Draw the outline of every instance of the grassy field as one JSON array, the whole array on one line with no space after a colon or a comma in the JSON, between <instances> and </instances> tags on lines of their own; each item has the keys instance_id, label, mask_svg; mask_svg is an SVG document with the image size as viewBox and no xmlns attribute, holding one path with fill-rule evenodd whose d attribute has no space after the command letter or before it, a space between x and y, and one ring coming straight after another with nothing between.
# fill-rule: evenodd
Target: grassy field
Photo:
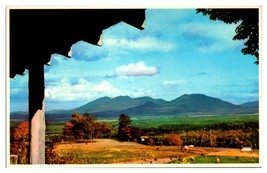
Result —
<instances>
[{"instance_id":1,"label":"grassy field","mask_svg":"<svg viewBox=\"0 0 267 173\"><path fill-rule=\"evenodd\" d=\"M58 134L63 132L63 130L62 130L65 124L48 124L46 128L46 133L49 134Z\"/></svg>"},{"instance_id":2,"label":"grassy field","mask_svg":"<svg viewBox=\"0 0 267 173\"><path fill-rule=\"evenodd\" d=\"M212 116L207 115L205 116L164 116L156 117L158 116L148 117L133 117L132 120L133 125L139 127L159 127L160 125L169 124L171 125L176 124L180 125L181 124L185 124L194 126L203 125L203 126L216 123L220 123L239 122L259 122L258 115L242 115L222 116Z\"/></svg>"},{"instance_id":3,"label":"grassy field","mask_svg":"<svg viewBox=\"0 0 267 173\"><path fill-rule=\"evenodd\" d=\"M236 123L255 122L259 122L259 116L257 115L242 115L220 116L211 116L205 115L207 116L155 116L135 117L131 117L132 121L132 125L136 127L147 127L145 128L154 127L158 127L162 125L178 125L195 126L203 127L217 123ZM64 126L64 124L56 124L52 123L54 124L47 124L47 133L62 133L62 129ZM102 121L112 125L115 126L118 124L118 119L99 119L99 121Z\"/></svg>"},{"instance_id":4,"label":"grassy field","mask_svg":"<svg viewBox=\"0 0 267 173\"><path fill-rule=\"evenodd\" d=\"M175 146L148 146L135 143L131 142L119 142L114 140L108 139L98 139L95 143L61 144L55 145L55 150L61 158L65 160L67 164L135 164L155 164L178 163L215 163L216 158L219 156L221 163L259 163L258 150L254 151L253 153L249 152L244 153L238 149L218 148L204 148L200 147L190 148L190 150L186 152L182 152L179 147ZM231 153L231 156L225 156L225 153ZM209 156L209 154L213 154L213 156Z\"/></svg>"},{"instance_id":5,"label":"grassy field","mask_svg":"<svg viewBox=\"0 0 267 173\"><path fill-rule=\"evenodd\" d=\"M190 156L186 161L186 163L199 164L203 164L208 163L206 164L212 163L216 163L217 157L219 160L221 165L222 164L226 164L233 163L231 164L242 163L259 163L259 158L257 157L247 157L229 156L204 156L206 157L200 156L196 156L198 157L194 157L194 159L190 159ZM174 160L169 163L176 164L180 164L185 163L179 160Z\"/></svg>"}]
</instances>

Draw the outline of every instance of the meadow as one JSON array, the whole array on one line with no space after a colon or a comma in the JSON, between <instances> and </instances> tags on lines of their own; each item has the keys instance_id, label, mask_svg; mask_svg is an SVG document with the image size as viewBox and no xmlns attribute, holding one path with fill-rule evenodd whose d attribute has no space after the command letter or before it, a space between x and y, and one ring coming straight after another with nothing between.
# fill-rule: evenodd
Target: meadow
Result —
<instances>
[{"instance_id":1,"label":"meadow","mask_svg":"<svg viewBox=\"0 0 267 173\"><path fill-rule=\"evenodd\" d=\"M228 164L247 163L259 163L259 158L257 157L247 157L229 156L204 156L206 157L200 156L196 156L198 157L193 157L195 158L191 160L189 159L188 158L187 163L197 164L196 163L200 164L211 163L216 163L216 159L219 158L220 162L220 163L224 164ZM172 164L182 164L183 162L179 160L175 160L170 162Z\"/></svg>"},{"instance_id":2,"label":"meadow","mask_svg":"<svg viewBox=\"0 0 267 173\"><path fill-rule=\"evenodd\" d=\"M54 146L54 151L61 160L60 164L129 164L168 164L172 163L176 164L185 163L215 163L217 157L220 158L220 163L259 163L258 150L254 150L253 152L242 152L238 149L219 148L203 147L197 147L191 148L185 152L181 151L178 146L151 146L143 145L132 142L120 142L115 140L109 139L97 139L95 143L61 143ZM227 156L229 152L232 155ZM50 162L51 165L55 162Z\"/></svg>"}]
</instances>

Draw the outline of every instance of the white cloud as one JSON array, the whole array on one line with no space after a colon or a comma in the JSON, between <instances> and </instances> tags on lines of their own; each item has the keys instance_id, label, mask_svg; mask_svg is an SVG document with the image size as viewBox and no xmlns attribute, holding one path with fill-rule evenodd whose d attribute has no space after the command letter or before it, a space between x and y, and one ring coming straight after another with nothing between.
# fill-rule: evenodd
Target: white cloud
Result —
<instances>
[{"instance_id":1,"label":"white cloud","mask_svg":"<svg viewBox=\"0 0 267 173\"><path fill-rule=\"evenodd\" d=\"M175 47L175 45L173 43L160 40L157 39L152 37L146 37L142 38L135 39L119 38L104 38L103 45L111 48L118 47L116 48L127 49L134 49L148 51L159 51L168 52L174 49Z\"/></svg>"},{"instance_id":2,"label":"white cloud","mask_svg":"<svg viewBox=\"0 0 267 173\"><path fill-rule=\"evenodd\" d=\"M125 91L125 93L131 97L135 98L138 97L148 96L152 97L156 95L155 94L152 90L148 89L141 88L137 88L131 91Z\"/></svg>"},{"instance_id":3,"label":"white cloud","mask_svg":"<svg viewBox=\"0 0 267 173\"><path fill-rule=\"evenodd\" d=\"M45 93L46 99L50 100L63 101L86 101L96 99L103 96L111 96L111 97L119 95L120 91L119 89L114 87L107 81L103 81L97 84L95 84L86 80L82 78L80 78L78 82L76 84L72 84L70 80L67 78L63 78L59 83L46 88Z\"/></svg>"},{"instance_id":4,"label":"white cloud","mask_svg":"<svg viewBox=\"0 0 267 173\"><path fill-rule=\"evenodd\" d=\"M113 96L118 94L120 92L119 89L116 88L112 86L112 84L107 81L102 81L102 82L92 88L92 90L97 92L105 94L111 96L109 95L113 95Z\"/></svg>"},{"instance_id":5,"label":"white cloud","mask_svg":"<svg viewBox=\"0 0 267 173\"><path fill-rule=\"evenodd\" d=\"M99 98L104 96L115 97L122 95L127 95L131 97L152 96L156 95L155 94L152 90L143 88L134 88L130 89L126 87L124 88L118 88L114 86L108 81L104 80L98 83L93 83L88 81L83 78L80 78L77 83L73 84L68 78L64 78L56 85L48 86L45 91L45 96L47 101L50 102L57 101L55 102L68 103L79 103L91 101ZM57 109L58 108L53 105L53 109ZM65 110L68 107L64 106L63 106ZM76 105L79 106L81 105Z\"/></svg>"},{"instance_id":6,"label":"white cloud","mask_svg":"<svg viewBox=\"0 0 267 173\"><path fill-rule=\"evenodd\" d=\"M140 61L134 64L135 63L132 63L127 65L123 65L116 68L113 73L113 76L117 77L120 76L132 77L133 76L153 76L159 73L159 69L156 67L151 66L147 66L143 61Z\"/></svg>"}]
</instances>

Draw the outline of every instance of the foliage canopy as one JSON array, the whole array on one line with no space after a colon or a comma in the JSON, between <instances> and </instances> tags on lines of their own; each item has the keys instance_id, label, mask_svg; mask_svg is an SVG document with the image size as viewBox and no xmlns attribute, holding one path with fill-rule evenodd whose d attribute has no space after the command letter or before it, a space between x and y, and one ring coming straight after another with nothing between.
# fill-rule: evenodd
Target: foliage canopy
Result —
<instances>
[{"instance_id":1,"label":"foliage canopy","mask_svg":"<svg viewBox=\"0 0 267 173\"><path fill-rule=\"evenodd\" d=\"M83 138L87 138L91 139L93 138L97 138L101 136L109 136L111 133L111 129L110 125L100 122L96 121L97 117L95 115L87 114L81 115L77 113L74 113L72 116L71 120L66 123L63 129L63 133L68 136L72 136L77 139Z\"/></svg>"}]
</instances>

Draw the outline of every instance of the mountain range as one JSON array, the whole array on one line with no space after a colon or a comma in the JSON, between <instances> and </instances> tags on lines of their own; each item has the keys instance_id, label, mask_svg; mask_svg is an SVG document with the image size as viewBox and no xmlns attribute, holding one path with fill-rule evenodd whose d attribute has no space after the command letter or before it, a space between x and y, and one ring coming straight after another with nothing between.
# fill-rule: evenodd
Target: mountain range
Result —
<instances>
[{"instance_id":1,"label":"mountain range","mask_svg":"<svg viewBox=\"0 0 267 173\"><path fill-rule=\"evenodd\" d=\"M213 97L207 96L203 94L185 94L173 100L168 101L161 99L154 99L150 97L146 97L132 98L128 96L120 96L113 98L107 97L103 97L71 110L58 110L46 111L46 117L56 119L54 118L60 119L65 117L69 118L75 112L82 114L86 113L90 113L95 114L99 117L107 118L116 117L123 113L125 114L137 116L149 116L172 115L217 115L240 114L251 114L258 113L259 109L259 105L258 101L252 102L248 102L238 105L233 104ZM28 113L15 112L11 114L11 119L20 119L24 118Z\"/></svg>"},{"instance_id":2,"label":"mountain range","mask_svg":"<svg viewBox=\"0 0 267 173\"><path fill-rule=\"evenodd\" d=\"M112 117L117 116L123 113L125 114L138 116L171 115L178 115L201 114L199 115L208 114L245 114L258 113L258 102L250 102L239 105L237 105L221 100L217 98L211 97L201 94L185 94L173 100L169 101L161 99L154 99L150 97L146 97L132 98L128 96L120 96L113 98L107 97L103 97L71 110L59 110L47 111L47 114L72 114L73 112L77 112L81 114L86 113L92 113L97 115L100 117Z\"/></svg>"}]
</instances>

